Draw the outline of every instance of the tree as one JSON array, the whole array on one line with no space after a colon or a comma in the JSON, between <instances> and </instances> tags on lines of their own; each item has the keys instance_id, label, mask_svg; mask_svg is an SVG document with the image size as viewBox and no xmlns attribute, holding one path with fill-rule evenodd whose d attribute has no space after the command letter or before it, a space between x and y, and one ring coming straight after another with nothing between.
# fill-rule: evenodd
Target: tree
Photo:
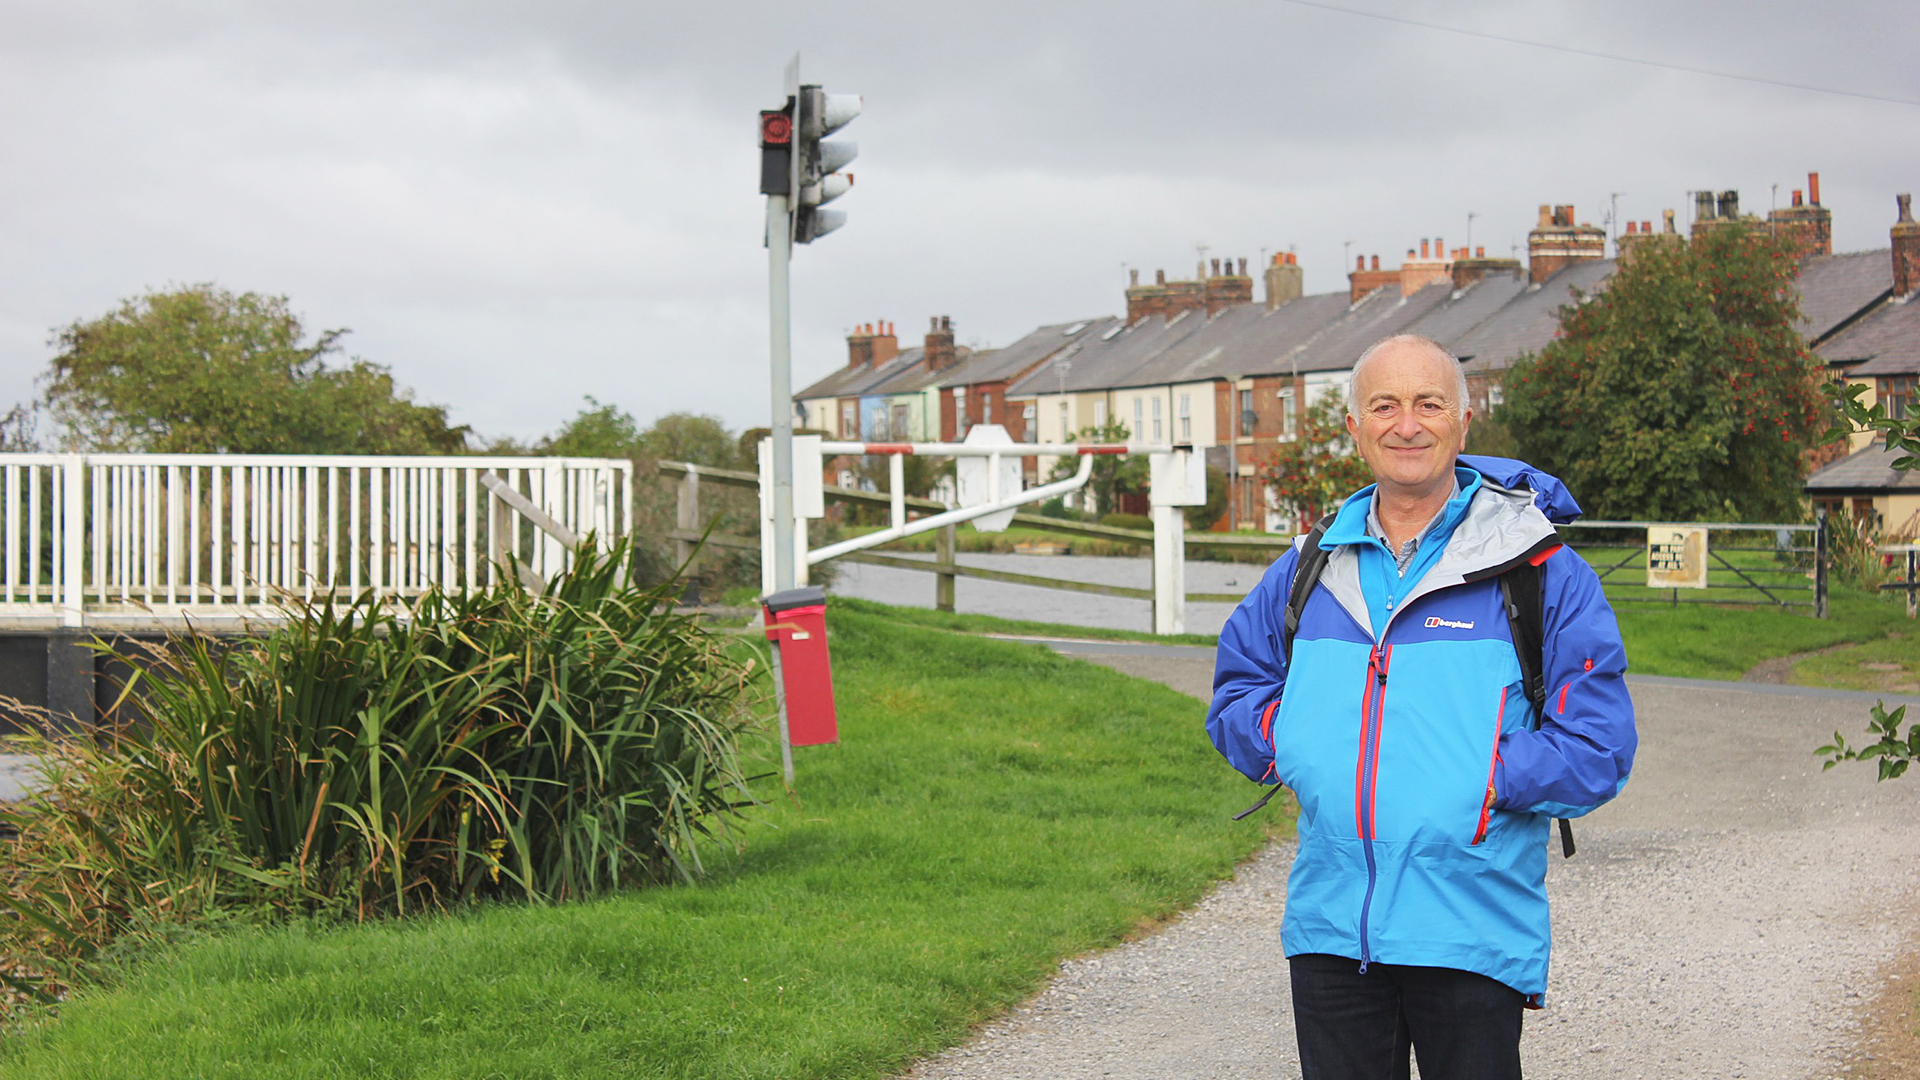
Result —
<instances>
[{"instance_id":1,"label":"tree","mask_svg":"<svg viewBox=\"0 0 1920 1080\"><path fill-rule=\"evenodd\" d=\"M682 461L718 468L752 469L756 467L753 460L742 455L739 439L715 416L682 412L675 412L660 416L640 438L641 452L656 459Z\"/></svg>"},{"instance_id":2,"label":"tree","mask_svg":"<svg viewBox=\"0 0 1920 1080\"><path fill-rule=\"evenodd\" d=\"M1104 455L1095 455L1090 476L1082 497L1091 499L1091 504L1083 502L1083 506L1104 513L1113 511L1117 507L1119 495L1144 492L1150 481L1149 463L1145 455ZM1068 435L1067 442L1122 443L1129 438L1129 428L1118 419L1109 419L1104 425L1083 427L1077 433ZM1078 455L1057 460L1050 473L1049 481L1069 478L1078 472Z\"/></svg>"},{"instance_id":3,"label":"tree","mask_svg":"<svg viewBox=\"0 0 1920 1080\"><path fill-rule=\"evenodd\" d=\"M449 426L444 407L415 405L410 392L397 388L386 368L355 359L338 366L328 364L346 330L327 330L308 343L300 319L289 311L286 298L233 293L205 284L128 299L107 315L59 329L51 343L60 350L42 378L44 403L65 431L63 441L75 447L114 451L277 453L450 453L464 451L467 428Z\"/></svg>"},{"instance_id":4,"label":"tree","mask_svg":"<svg viewBox=\"0 0 1920 1080\"><path fill-rule=\"evenodd\" d=\"M602 402L587 394L583 408L552 435L541 439L534 452L544 455L601 458L630 458L640 454L641 438L635 417L615 405Z\"/></svg>"},{"instance_id":5,"label":"tree","mask_svg":"<svg viewBox=\"0 0 1920 1080\"><path fill-rule=\"evenodd\" d=\"M1817 386L1818 365L1795 330L1797 256L1791 241L1754 231L1724 229L1708 232L1687 245L1645 244L1616 273L1605 292L1560 309L1562 336L1535 357L1522 358L1507 375L1502 413L1524 459L1562 478L1595 518L1675 520L1793 520L1803 515L1800 487L1805 452L1824 428L1826 415Z\"/></svg>"},{"instance_id":6,"label":"tree","mask_svg":"<svg viewBox=\"0 0 1920 1080\"><path fill-rule=\"evenodd\" d=\"M1345 403L1338 389L1331 387L1308 410L1295 440L1281 443L1275 464L1265 470L1264 478L1279 507L1301 520L1317 519L1353 492L1372 482L1371 471L1355 451L1344 425Z\"/></svg>"},{"instance_id":7,"label":"tree","mask_svg":"<svg viewBox=\"0 0 1920 1080\"><path fill-rule=\"evenodd\" d=\"M1832 442L1847 438L1856 431L1872 431L1892 449L1903 452L1893 463L1893 469L1906 471L1920 468L1920 414L1911 413L1904 417L1890 416L1881 402L1869 407L1859 400L1866 387L1828 383L1826 391L1834 407L1834 420L1823 441ZM1825 757L1824 768L1830 769L1842 760L1876 761L1879 781L1901 777L1915 758L1920 760L1920 723L1910 725L1903 736L1900 726L1907 712L1904 704L1888 712L1883 701L1877 701L1870 713L1868 735L1876 738L1873 743L1849 745L1837 729L1832 742L1817 749L1815 755Z\"/></svg>"}]
</instances>

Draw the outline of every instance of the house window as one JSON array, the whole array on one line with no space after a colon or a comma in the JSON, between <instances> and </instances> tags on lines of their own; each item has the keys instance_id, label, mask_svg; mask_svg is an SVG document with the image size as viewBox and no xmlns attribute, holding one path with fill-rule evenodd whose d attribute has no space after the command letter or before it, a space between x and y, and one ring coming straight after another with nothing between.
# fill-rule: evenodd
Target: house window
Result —
<instances>
[{"instance_id":1,"label":"house window","mask_svg":"<svg viewBox=\"0 0 1920 1080\"><path fill-rule=\"evenodd\" d=\"M1144 400L1136 396L1133 400L1133 423L1130 435L1137 436L1145 431L1144 418Z\"/></svg>"},{"instance_id":2,"label":"house window","mask_svg":"<svg viewBox=\"0 0 1920 1080\"><path fill-rule=\"evenodd\" d=\"M992 396L990 391L983 391L981 395L982 423L993 423L993 410Z\"/></svg>"},{"instance_id":3,"label":"house window","mask_svg":"<svg viewBox=\"0 0 1920 1080\"><path fill-rule=\"evenodd\" d=\"M1026 403L1022 409L1022 420L1023 424L1022 441L1032 443L1038 442L1036 406L1034 403Z\"/></svg>"},{"instance_id":4,"label":"house window","mask_svg":"<svg viewBox=\"0 0 1920 1080\"><path fill-rule=\"evenodd\" d=\"M843 439L855 439L859 438L858 429L858 408L856 403L846 402L841 404L841 433Z\"/></svg>"},{"instance_id":5,"label":"house window","mask_svg":"<svg viewBox=\"0 0 1920 1080\"><path fill-rule=\"evenodd\" d=\"M1916 375L1880 377L1877 387L1877 400L1884 406L1888 417L1900 419L1915 415Z\"/></svg>"},{"instance_id":6,"label":"house window","mask_svg":"<svg viewBox=\"0 0 1920 1080\"><path fill-rule=\"evenodd\" d=\"M967 414L966 391L964 387L955 387L952 391L955 419L955 432L957 438L964 438L971 425L971 421Z\"/></svg>"},{"instance_id":7,"label":"house window","mask_svg":"<svg viewBox=\"0 0 1920 1080\"><path fill-rule=\"evenodd\" d=\"M1191 394L1183 393L1178 398L1179 414L1179 441L1189 443L1192 439Z\"/></svg>"},{"instance_id":8,"label":"house window","mask_svg":"<svg viewBox=\"0 0 1920 1080\"><path fill-rule=\"evenodd\" d=\"M910 408L904 404L894 404L891 409L891 429L890 438L899 441L910 441L912 437L910 430Z\"/></svg>"},{"instance_id":9,"label":"house window","mask_svg":"<svg viewBox=\"0 0 1920 1080\"><path fill-rule=\"evenodd\" d=\"M1297 419L1295 409L1295 394L1294 387L1283 387L1279 392L1279 405L1281 416L1281 425L1280 442L1293 441L1297 436Z\"/></svg>"},{"instance_id":10,"label":"house window","mask_svg":"<svg viewBox=\"0 0 1920 1080\"><path fill-rule=\"evenodd\" d=\"M1496 382L1488 385L1487 390L1487 403L1489 410L1504 404L1504 394L1502 385Z\"/></svg>"},{"instance_id":11,"label":"house window","mask_svg":"<svg viewBox=\"0 0 1920 1080\"><path fill-rule=\"evenodd\" d=\"M1253 391L1249 388L1238 390L1238 397L1239 406L1236 412L1235 422L1237 426L1238 434L1243 437L1252 437L1255 418L1253 412Z\"/></svg>"},{"instance_id":12,"label":"house window","mask_svg":"<svg viewBox=\"0 0 1920 1080\"><path fill-rule=\"evenodd\" d=\"M1093 426L1097 429L1104 429L1108 422L1108 406L1105 400L1094 401L1093 410Z\"/></svg>"},{"instance_id":13,"label":"house window","mask_svg":"<svg viewBox=\"0 0 1920 1080\"><path fill-rule=\"evenodd\" d=\"M1059 415L1060 441L1065 442L1071 434L1069 406L1068 402L1062 401L1059 405Z\"/></svg>"},{"instance_id":14,"label":"house window","mask_svg":"<svg viewBox=\"0 0 1920 1080\"><path fill-rule=\"evenodd\" d=\"M1162 400L1156 395L1152 400L1152 442L1157 443L1162 441L1163 434L1162 427Z\"/></svg>"}]
</instances>

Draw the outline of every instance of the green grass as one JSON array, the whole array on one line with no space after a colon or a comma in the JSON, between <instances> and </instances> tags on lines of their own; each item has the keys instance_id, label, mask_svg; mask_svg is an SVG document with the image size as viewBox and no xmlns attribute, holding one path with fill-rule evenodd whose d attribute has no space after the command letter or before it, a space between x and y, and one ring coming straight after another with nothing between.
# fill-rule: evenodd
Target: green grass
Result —
<instances>
[{"instance_id":1,"label":"green grass","mask_svg":"<svg viewBox=\"0 0 1920 1080\"><path fill-rule=\"evenodd\" d=\"M1859 690L1913 693L1912 687L1920 684L1920 643L1916 643L1916 629L1911 621L1906 628L1882 639L1835 652L1807 658L1797 662L1794 669L1794 682ZM1898 670L1878 670L1867 668L1865 664L1898 665ZM1895 687L1908 687L1906 691L1896 691Z\"/></svg>"},{"instance_id":2,"label":"green grass","mask_svg":"<svg viewBox=\"0 0 1920 1080\"><path fill-rule=\"evenodd\" d=\"M1834 646L1884 640L1888 631L1910 626L1902 607L1879 597L1836 585L1830 596L1830 619L1818 620L1801 610L1681 604L1677 609L1655 604L1619 603L1615 607L1633 674L1736 680L1760 661Z\"/></svg>"},{"instance_id":3,"label":"green grass","mask_svg":"<svg viewBox=\"0 0 1920 1080\"><path fill-rule=\"evenodd\" d=\"M836 596L830 601L834 610L865 613L916 626L974 634L990 634L1094 640L1214 646L1218 635L1188 634L1161 636L1145 632L1001 618L996 616L966 613L944 613L929 608L889 605L857 598Z\"/></svg>"},{"instance_id":4,"label":"green grass","mask_svg":"<svg viewBox=\"0 0 1920 1080\"><path fill-rule=\"evenodd\" d=\"M0 1040L0 1075L44 1077L882 1077L965 1037L970 1027L1034 992L1063 957L1112 943L1192 902L1262 843L1273 817L1230 823L1254 789L1220 762L1201 733L1201 705L1172 691L1027 645L940 634L837 600L831 614L842 742L796 751L799 800L773 799L737 855L718 856L712 879L567 906L498 905L452 915L328 929L308 925L207 936L137 962L117 987L80 992L56 1022Z\"/></svg>"}]
</instances>

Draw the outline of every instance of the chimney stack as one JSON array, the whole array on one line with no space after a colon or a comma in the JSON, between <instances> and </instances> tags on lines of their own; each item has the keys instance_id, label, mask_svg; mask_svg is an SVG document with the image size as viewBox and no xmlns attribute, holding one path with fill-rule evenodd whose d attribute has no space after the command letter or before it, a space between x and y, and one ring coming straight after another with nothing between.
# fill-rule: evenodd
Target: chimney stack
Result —
<instances>
[{"instance_id":1,"label":"chimney stack","mask_svg":"<svg viewBox=\"0 0 1920 1080\"><path fill-rule=\"evenodd\" d=\"M958 358L950 318L946 316L936 316L931 318L931 326L924 340L924 357L929 370L937 372L951 368Z\"/></svg>"},{"instance_id":2,"label":"chimney stack","mask_svg":"<svg viewBox=\"0 0 1920 1080\"><path fill-rule=\"evenodd\" d=\"M1204 305L1206 314L1210 317L1230 306L1253 303L1253 282L1245 273L1245 259L1239 261L1240 273L1235 274L1235 260L1229 257L1225 262L1224 273L1219 272L1221 268L1221 260L1214 260L1216 274L1204 283Z\"/></svg>"},{"instance_id":3,"label":"chimney stack","mask_svg":"<svg viewBox=\"0 0 1920 1080\"><path fill-rule=\"evenodd\" d=\"M1819 205L1818 190L1818 172L1809 173L1808 200L1803 203L1801 190L1794 190L1792 206L1772 210L1768 217L1769 229L1776 235L1785 237L1793 242L1799 257L1832 254L1831 211Z\"/></svg>"},{"instance_id":4,"label":"chimney stack","mask_svg":"<svg viewBox=\"0 0 1920 1080\"><path fill-rule=\"evenodd\" d=\"M1588 224L1575 224L1574 206L1562 205L1551 208L1541 207L1542 224L1529 233L1529 279L1532 284L1540 284L1561 270L1576 263L1599 260L1606 257L1606 231Z\"/></svg>"},{"instance_id":5,"label":"chimney stack","mask_svg":"<svg viewBox=\"0 0 1920 1080\"><path fill-rule=\"evenodd\" d=\"M1908 296L1920 287L1920 224L1913 219L1911 204L1911 194L1896 195L1898 219L1891 229L1893 272L1893 291L1896 296Z\"/></svg>"},{"instance_id":6,"label":"chimney stack","mask_svg":"<svg viewBox=\"0 0 1920 1080\"><path fill-rule=\"evenodd\" d=\"M898 355L899 350L893 324L883 320L875 324L876 329L872 336L872 365L877 368L888 363Z\"/></svg>"},{"instance_id":7,"label":"chimney stack","mask_svg":"<svg viewBox=\"0 0 1920 1080\"><path fill-rule=\"evenodd\" d=\"M1401 272L1397 269L1381 270L1379 257L1377 254L1370 257L1370 268L1358 269L1349 274L1349 303L1356 303L1368 294L1389 284L1397 285L1401 279Z\"/></svg>"},{"instance_id":8,"label":"chimney stack","mask_svg":"<svg viewBox=\"0 0 1920 1080\"><path fill-rule=\"evenodd\" d=\"M856 326L848 336L849 369L871 368L873 364L874 348L874 337L871 326L864 324Z\"/></svg>"},{"instance_id":9,"label":"chimney stack","mask_svg":"<svg viewBox=\"0 0 1920 1080\"><path fill-rule=\"evenodd\" d=\"M1265 286L1265 305L1268 310L1273 310L1290 301L1299 298L1303 293L1303 272L1292 252L1275 253L1272 263L1264 270Z\"/></svg>"}]
</instances>

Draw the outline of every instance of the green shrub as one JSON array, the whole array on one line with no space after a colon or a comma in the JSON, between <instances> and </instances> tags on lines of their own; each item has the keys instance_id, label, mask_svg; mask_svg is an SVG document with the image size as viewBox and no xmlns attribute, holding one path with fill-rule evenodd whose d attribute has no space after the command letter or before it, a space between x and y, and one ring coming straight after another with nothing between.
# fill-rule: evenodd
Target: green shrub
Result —
<instances>
[{"instance_id":1,"label":"green shrub","mask_svg":"<svg viewBox=\"0 0 1920 1080\"><path fill-rule=\"evenodd\" d=\"M153 923L194 922L224 911L396 914L484 896L563 901L630 884L697 875L696 838L721 830L750 800L735 743L755 725L748 662L690 618L671 612L675 583L644 589L629 585L625 542L602 557L586 557L537 596L508 585L463 594L429 591L406 610L378 604L369 594L349 603L296 608L288 625L264 639L233 644L191 633L158 658L141 658L121 700L138 719L96 741L43 735L33 740L51 787L1 816L19 835L0 849L0 901L18 917L0 921L0 955L54 967L84 958L123 932Z\"/></svg>"}]
</instances>

